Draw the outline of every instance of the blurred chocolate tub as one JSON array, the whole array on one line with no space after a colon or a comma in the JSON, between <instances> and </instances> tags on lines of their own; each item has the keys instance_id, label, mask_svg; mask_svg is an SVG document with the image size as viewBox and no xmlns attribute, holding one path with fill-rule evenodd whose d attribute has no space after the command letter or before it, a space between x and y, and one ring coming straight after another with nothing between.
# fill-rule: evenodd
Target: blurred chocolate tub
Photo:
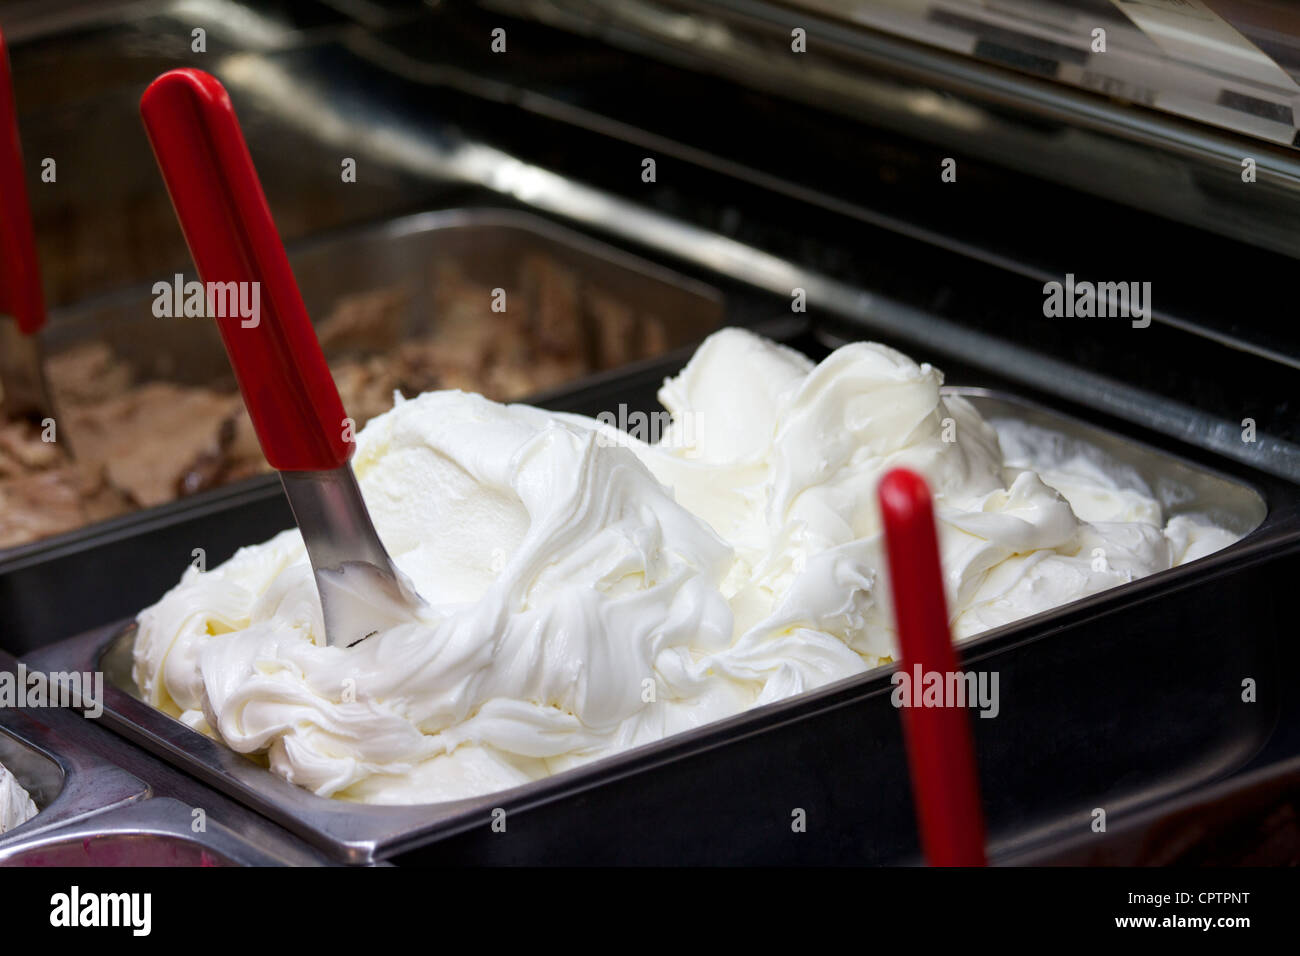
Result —
<instances>
[{"instance_id":1,"label":"blurred chocolate tub","mask_svg":"<svg viewBox=\"0 0 1300 956\"><path fill-rule=\"evenodd\" d=\"M392 406L394 389L408 395L442 387L472 390L497 400L519 400L696 342L723 322L723 298L715 289L534 216L507 210L477 209L423 213L301 244L289 256L348 412L359 426ZM170 296L153 286L58 314L45 331L50 376L56 397L58 442L46 443L33 425L0 422L0 564L8 568L94 546L127 522L168 522L178 506L202 510L255 487L264 493L272 485L248 483L268 470L237 392L214 321L200 317L159 317L154 304ZM51 620L37 605L0 628L0 647L20 650L23 618L40 623L46 640L104 621L118 568L99 582L87 581L80 600L100 603L96 616L48 631ZM160 567L133 570L171 580L199 543L175 553L160 552ZM36 603L57 600L47 594L29 594ZM158 280L170 290L179 279L169 275Z\"/></svg>"}]
</instances>

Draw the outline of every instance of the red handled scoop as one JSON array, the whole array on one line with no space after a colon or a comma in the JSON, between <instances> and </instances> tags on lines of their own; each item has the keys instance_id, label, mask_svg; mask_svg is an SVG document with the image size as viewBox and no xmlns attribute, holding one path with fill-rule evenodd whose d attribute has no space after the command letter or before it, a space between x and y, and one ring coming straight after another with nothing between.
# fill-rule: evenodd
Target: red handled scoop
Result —
<instances>
[{"instance_id":1,"label":"red handled scoop","mask_svg":"<svg viewBox=\"0 0 1300 956\"><path fill-rule=\"evenodd\" d=\"M229 97L215 77L195 69L177 69L161 75L145 92L140 103L144 124L198 272L206 285L208 312L214 316L266 459L277 469L306 545L321 598L328 644L349 647L387 626L412 619L422 601L394 565L374 530L349 463L354 447L351 428L296 284Z\"/></svg>"},{"instance_id":2,"label":"red handled scoop","mask_svg":"<svg viewBox=\"0 0 1300 956\"><path fill-rule=\"evenodd\" d=\"M901 468L886 473L879 486L878 497L882 514L903 673L913 674L919 664L921 673L947 675L956 672L957 662L950 635L931 496L925 482L917 473ZM901 709L923 851L932 866L985 866L983 821L969 718L964 708L953 706L911 706Z\"/></svg>"},{"instance_id":3,"label":"red handled scoop","mask_svg":"<svg viewBox=\"0 0 1300 956\"><path fill-rule=\"evenodd\" d=\"M38 423L53 417L53 405L44 375L43 358L37 333L43 327L46 316L34 240L34 233L25 181L7 49L0 33L0 408L7 419L29 419Z\"/></svg>"}]
</instances>

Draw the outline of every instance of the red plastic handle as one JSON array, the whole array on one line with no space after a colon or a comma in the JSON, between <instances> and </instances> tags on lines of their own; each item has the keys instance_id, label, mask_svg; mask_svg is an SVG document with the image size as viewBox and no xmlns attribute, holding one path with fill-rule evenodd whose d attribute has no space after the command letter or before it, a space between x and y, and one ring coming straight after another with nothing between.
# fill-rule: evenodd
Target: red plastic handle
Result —
<instances>
[{"instance_id":1,"label":"red plastic handle","mask_svg":"<svg viewBox=\"0 0 1300 956\"><path fill-rule=\"evenodd\" d=\"M914 677L918 664L922 675L938 672L946 677L957 670L957 659L951 642L930 490L921 476L907 469L895 469L884 476L877 491L882 513L903 672ZM966 709L954 706L912 706L901 708L914 795L924 851L932 866L984 866L984 830L971 731Z\"/></svg>"},{"instance_id":2,"label":"red plastic handle","mask_svg":"<svg viewBox=\"0 0 1300 956\"><path fill-rule=\"evenodd\" d=\"M197 69L177 69L161 75L146 90L140 103L144 124L198 272L205 285L239 283L222 298L209 296L220 332L266 458L277 470L298 471L327 470L343 466L354 450L343 406L303 303L229 97L217 78ZM245 308L231 307L230 291L236 292Z\"/></svg>"},{"instance_id":3,"label":"red plastic handle","mask_svg":"<svg viewBox=\"0 0 1300 956\"><path fill-rule=\"evenodd\" d=\"M21 152L21 147L7 51L2 33L0 36L0 312L12 315L22 333L32 335L43 327L46 315Z\"/></svg>"}]
</instances>

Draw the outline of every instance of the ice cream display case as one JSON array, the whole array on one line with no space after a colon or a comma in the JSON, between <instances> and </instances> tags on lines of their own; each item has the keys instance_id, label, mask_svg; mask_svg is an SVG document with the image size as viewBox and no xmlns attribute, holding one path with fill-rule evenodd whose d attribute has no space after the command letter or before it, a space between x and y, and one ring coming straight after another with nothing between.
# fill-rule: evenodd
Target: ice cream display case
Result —
<instances>
[{"instance_id":1,"label":"ice cream display case","mask_svg":"<svg viewBox=\"0 0 1300 956\"><path fill-rule=\"evenodd\" d=\"M425 581L447 621L495 593L516 552L491 546L514 518L491 456L520 428L633 428L706 401L732 416L705 435L723 449L815 433L817 442L717 466L699 447L655 471L656 451L634 452L654 477L635 512L656 515L663 486L739 554L758 532L720 504L725 483L770 468L772 485L740 496L757 514L778 498L809 527L850 527L844 555L876 527L845 503L863 492L833 477L894 454L934 421L974 428L1002 483L959 519L994 557L967 558L949 599L962 667L999 678L992 719L971 718L991 863L1165 863L1134 847L1210 806L1259 807L1285 798L1300 737L1300 695L1284 679L1300 662L1282 601L1300 564L1300 343L1280 311L1299 249L1285 220L1300 209L1300 167L1287 131L1292 59L1268 4L1235 4L1206 21L1234 69L1212 70L1143 4L1054 4L1035 20L1025 4L764 2L487 0L389 6L369 20L333 11L299 43L233 53L215 69L234 101L314 142L329 161L356 142L395 180L419 184L417 211L288 243L293 268L348 413L398 437L362 440L356 468L383 528L446 544L430 513L461 535ZM294 515L256 445L212 324L160 317L139 285L66 308L45 334L73 453L104 464L71 519L45 535L40 491L23 500L0 560L0 645L37 669L104 674L104 724L126 751L143 751L345 864L587 864L920 863L922 857L895 694L896 656L858 624L890 609L876 582L850 586L854 566L794 560L773 609L756 610L747 575L779 562L776 546L719 574L726 613L750 622L814 591L845 598L823 615L793 604L782 640L854 631L823 660L736 680L772 684L742 706L702 704L691 718L607 747L549 677L582 637L561 627L514 663L487 659L462 682L461 655L430 659L383 632L386 650L353 655L411 714L395 731L385 701L335 699L338 672L286 638L319 625L297 599L312 570L284 532ZM398 759L444 732L456 738L477 793L411 800L420 773ZM617 566L591 587L623 600L652 576L628 557L669 551L617 526ZM395 388L407 396L449 388L546 410L507 410L472 399L414 399L447 421L412 440L412 409L383 419ZM937 438L906 455L952 502L974 468ZM1073 560L971 611L965 567L988 588L999 567L1035 568L1050 550ZM684 377L728 325L771 339L693 387ZM941 404L920 414L878 379L930 376L943 369ZM487 702L462 695L530 662L534 678ZM1051 499L1070 512L1070 543L1037 544ZM580 577L594 548L572 541L547 561ZM674 693L702 658L744 671L724 652L687 647ZM583 502L622 501L616 468L584 490ZM611 672L597 648L565 688ZM585 758L548 750L563 734L586 739ZM412 462L408 487L381 470L388 455ZM501 28L515 56L467 40ZM275 863L228 841L223 862ZM517 745L503 772L485 738ZM459 514L419 505L430 494L461 502ZM1163 561L1122 563L1157 540ZM136 433L121 429L124 402L140 409ZM15 440L4 480L30 458ZM510 470L554 452L527 445ZM205 853L175 834L177 861ZM1114 836L1089 843L1100 810ZM555 726L528 717L540 705L558 711ZM775 404L789 412L755 440ZM250 126L253 159L272 152ZM442 600L457 581L474 600ZM702 535L688 565L713 553ZM1091 49L1099 28L1115 55ZM873 379L852 362L889 366ZM838 671L837 651L863 659Z\"/></svg>"}]
</instances>

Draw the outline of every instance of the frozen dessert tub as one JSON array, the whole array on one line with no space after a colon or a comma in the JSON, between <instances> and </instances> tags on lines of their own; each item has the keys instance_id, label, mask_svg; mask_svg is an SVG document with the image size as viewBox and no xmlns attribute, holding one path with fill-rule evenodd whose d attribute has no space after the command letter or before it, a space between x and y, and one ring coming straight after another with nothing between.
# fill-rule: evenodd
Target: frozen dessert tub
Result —
<instances>
[{"instance_id":1,"label":"frozen dessert tub","mask_svg":"<svg viewBox=\"0 0 1300 956\"><path fill-rule=\"evenodd\" d=\"M1201 560L985 633L962 644L963 668L998 671L1001 708L996 720L973 719L993 857L1089 830L1097 808L1115 817L1249 764L1299 731L1294 694L1274 678L1295 663L1297 653L1272 600L1296 569L1300 540L1296 488L1234 466L1222 469L1107 429L1089 425L1016 397L978 389L958 389L990 420L1013 419L1045 427L1140 476L1172 514L1205 513L1245 539ZM132 625L114 623L31 655L42 666L103 668L106 677L105 724L286 827L342 861L557 863L902 862L917 853L899 718L891 703L890 668L882 668L509 791L441 804L398 807L358 805L317 797L138 700L131 676ZM651 411L655 387L679 365L663 363L556 396L551 406L588 414L619 407ZM250 541L267 537L232 510L228 517ZM1241 701L1243 679L1259 684L1255 703ZM815 351L815 339L789 339Z\"/></svg>"},{"instance_id":2,"label":"frozen dessert tub","mask_svg":"<svg viewBox=\"0 0 1300 956\"><path fill-rule=\"evenodd\" d=\"M0 708L0 762L10 771L35 802L38 812L30 820L0 835L0 854L6 847L51 830L72 824L147 796L150 788L142 781L113 763L87 740L86 724L69 711L50 708L36 710L5 707ZM0 671L16 674L16 661L0 652Z\"/></svg>"},{"instance_id":3,"label":"frozen dessert tub","mask_svg":"<svg viewBox=\"0 0 1300 956\"><path fill-rule=\"evenodd\" d=\"M15 654L135 611L141 594L160 594L200 546L214 564L248 541L223 519L230 507L248 508L251 521L271 531L292 523L277 480L268 470L241 405L214 321L205 318L157 318L152 290L137 290L54 316L46 333L62 429L76 453L112 450L105 476L39 472L14 480L5 477L14 459L49 451L39 443L11 454L0 425L0 647ZM499 400L516 400L696 342L723 322L723 298L716 289L537 217L509 210L475 209L422 213L298 245L291 252L291 261L349 413L359 424L390 405L394 387L408 394L444 386L482 392ZM5 506L22 511L16 524L39 523L48 491L50 520L66 525L77 494L95 495L94 507L114 516L22 545L4 547ZM133 565L122 543L147 529L155 541L155 559ZM73 356L63 374L74 379L60 392L57 355ZM61 581L78 581L78 601L60 598ZM491 310L497 290L505 312Z\"/></svg>"},{"instance_id":4,"label":"frozen dessert tub","mask_svg":"<svg viewBox=\"0 0 1300 956\"><path fill-rule=\"evenodd\" d=\"M209 821L202 833L193 831L192 808L173 798L152 798L102 813L55 830L24 837L8 844L0 844L0 867L110 867L131 866L172 867L275 866L291 862L257 847L220 823Z\"/></svg>"}]
</instances>

